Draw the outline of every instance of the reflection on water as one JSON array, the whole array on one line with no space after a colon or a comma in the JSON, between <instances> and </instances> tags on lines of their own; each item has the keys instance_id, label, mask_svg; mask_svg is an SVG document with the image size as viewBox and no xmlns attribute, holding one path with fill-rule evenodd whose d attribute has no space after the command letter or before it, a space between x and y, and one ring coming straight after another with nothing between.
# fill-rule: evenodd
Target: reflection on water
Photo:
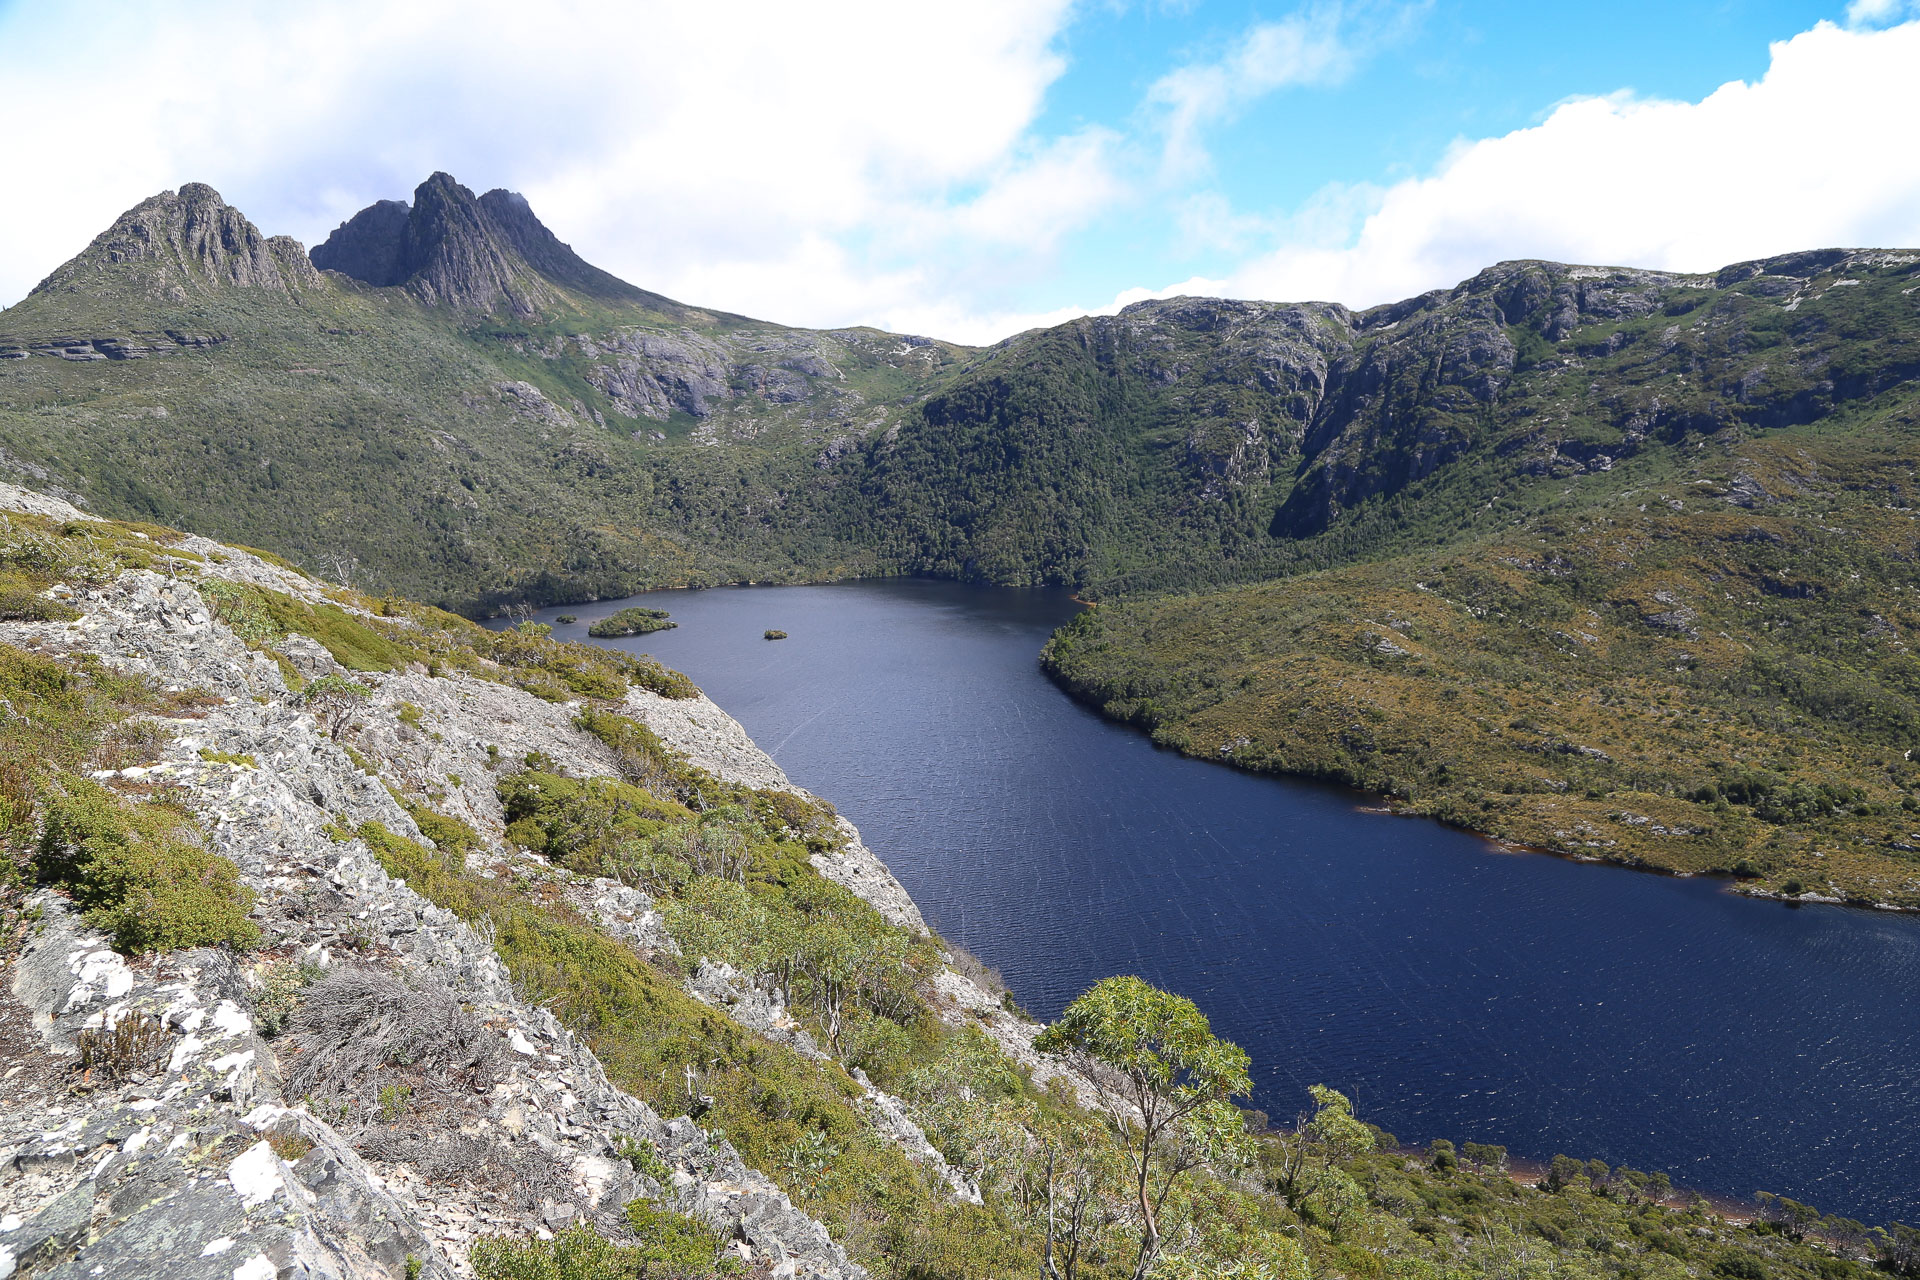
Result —
<instances>
[{"instance_id":1,"label":"reflection on water","mask_svg":"<svg viewBox=\"0 0 1920 1280\"><path fill-rule=\"evenodd\" d=\"M1873 1221L1920 1214L1920 921L1829 907L1794 908L1736 898L1711 881L1664 878L1533 855L1514 856L1432 823L1369 814L1351 792L1250 776L1166 753L1072 704L1039 673L1038 648L1075 606L1060 593L992 590L919 580L656 593L642 601L671 611L680 629L618 643L684 669L771 751L795 781L831 799L858 825L939 928L1002 970L1023 1004L1048 1017L1097 978L1127 971L1192 997L1254 1057L1260 1107L1287 1117L1319 1080L1353 1094L1363 1116L1413 1142L1441 1136L1507 1144L1519 1156L1570 1154L1669 1173L1680 1183L1743 1196L1760 1187ZM555 630L573 639L623 602L569 607L581 620Z\"/></svg>"}]
</instances>

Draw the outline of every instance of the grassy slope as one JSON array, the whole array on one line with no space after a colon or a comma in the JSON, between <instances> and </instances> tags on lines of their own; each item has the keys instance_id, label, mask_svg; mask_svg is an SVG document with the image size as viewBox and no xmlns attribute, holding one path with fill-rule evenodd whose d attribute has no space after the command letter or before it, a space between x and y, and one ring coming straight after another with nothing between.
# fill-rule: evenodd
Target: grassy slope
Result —
<instances>
[{"instance_id":1,"label":"grassy slope","mask_svg":"<svg viewBox=\"0 0 1920 1280\"><path fill-rule=\"evenodd\" d=\"M1920 742L1920 670L1909 647L1920 623L1920 528L1909 505L1920 429L1909 401L1851 423L1721 439L1566 484L1509 524L1447 544L1272 584L1104 605L1058 635L1047 650L1047 666L1070 691L1178 749L1253 769L1332 778L1393 796L1398 806L1536 847L1680 871L1732 871L1850 899L1920 905L1920 767L1906 757Z\"/></svg>"}]
</instances>

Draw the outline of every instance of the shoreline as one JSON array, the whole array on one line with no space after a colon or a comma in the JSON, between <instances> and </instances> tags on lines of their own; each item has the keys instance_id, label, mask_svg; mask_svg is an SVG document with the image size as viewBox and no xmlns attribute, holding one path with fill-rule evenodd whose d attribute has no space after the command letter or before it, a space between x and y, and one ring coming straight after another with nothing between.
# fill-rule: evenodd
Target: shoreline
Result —
<instances>
[{"instance_id":1,"label":"shoreline","mask_svg":"<svg viewBox=\"0 0 1920 1280\"><path fill-rule=\"evenodd\" d=\"M1529 844L1440 816L1407 810L1390 797L1355 785L1347 779L1305 772L1251 767L1228 756L1200 753L1156 741L1153 726L1111 715L1099 701L1082 693L1041 655L1039 662L1050 682L1066 696L1105 722L1140 734L1157 750L1169 751L1188 759L1235 770L1246 775L1337 788L1355 797L1354 811L1361 814L1430 822L1473 836L1503 853L1544 855L1566 860L1679 879L1704 878L1729 882L1724 891L1750 900L1778 902L1791 907L1809 905L1830 906L1895 915L1920 915L1920 907L1860 898L1846 898L1808 893L1797 896L1739 887L1742 878L1731 872L1706 870L1690 871L1655 865L1639 859L1620 858Z\"/></svg>"},{"instance_id":2,"label":"shoreline","mask_svg":"<svg viewBox=\"0 0 1920 1280\"><path fill-rule=\"evenodd\" d=\"M1238 772L1309 782L1318 787L1337 787L1354 810L1376 816L1424 818L1428 815L1407 812L1380 795L1359 789L1339 780L1319 779L1241 766ZM1694 873L1676 872L1663 868L1642 866L1590 856L1583 857L1550 849L1533 847L1439 819L1431 818L1442 825L1471 835L1490 852L1519 853L1548 853L1563 860L1602 863L1658 872L1678 878ZM1753 1203L1741 1200L1732 1190L1708 1191L1689 1186L1677 1189L1667 1200L1670 1207L1685 1208L1695 1195L1707 1201L1718 1215L1736 1224L1750 1220L1754 1212ZM1546 1175L1547 1157L1510 1159L1517 1181L1537 1182ZM1051 678L1056 691L1097 714L1103 723L1139 728L1107 714L1098 707L1077 696L1059 678ZM893 575L894 578L940 583L953 581L926 575ZM1188 752L1179 752L1184 757L1218 763L1222 761ZM621 607L626 598L619 601L600 602L602 607ZM1423 1158L1422 1153L1406 1153L1408 1158ZM884 864L875 856L874 861L884 874ZM902 889L902 897L911 897Z\"/></svg>"},{"instance_id":3,"label":"shoreline","mask_svg":"<svg viewBox=\"0 0 1920 1280\"><path fill-rule=\"evenodd\" d=\"M1891 914L1920 914L1920 907L1807 893L1795 897L1765 890L1741 888L1742 878L1730 872L1680 870L1647 863L1574 852L1518 841L1432 815L1409 811L1392 805L1391 799L1339 782L1306 775L1233 766L1231 761L1210 761L1230 765L1251 776L1298 780L1339 787L1371 797L1376 803L1355 804L1354 811L1365 815L1430 822L1476 837L1496 852L1520 856L1545 856L1567 861L1641 873L1673 879L1703 879L1728 882L1723 891L1751 900L1778 902L1788 906L1833 906ZM1179 752L1188 758L1207 761L1208 757Z\"/></svg>"}]
</instances>

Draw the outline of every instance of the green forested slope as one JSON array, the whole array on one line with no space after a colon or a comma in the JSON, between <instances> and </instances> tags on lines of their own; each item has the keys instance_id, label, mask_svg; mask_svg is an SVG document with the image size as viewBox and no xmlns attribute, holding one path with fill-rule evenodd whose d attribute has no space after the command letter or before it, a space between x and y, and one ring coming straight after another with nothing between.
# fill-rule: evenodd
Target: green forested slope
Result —
<instances>
[{"instance_id":1,"label":"green forested slope","mask_svg":"<svg viewBox=\"0 0 1920 1280\"><path fill-rule=\"evenodd\" d=\"M1920 670L1911 647L1920 630L1920 527L1913 509L1920 413L1906 396L1881 412L1830 425L1759 434L1731 428L1691 449L1640 459L1605 474L1559 483L1531 507L1495 508L1474 535L1345 567L1227 591L1118 601L1081 616L1048 645L1047 666L1070 691L1175 748L1257 770L1317 775L1384 793L1403 811L1428 814L1535 847L1674 870L1737 872L1755 889L1920 907Z\"/></svg>"},{"instance_id":2,"label":"green forested slope","mask_svg":"<svg viewBox=\"0 0 1920 1280\"><path fill-rule=\"evenodd\" d=\"M364 584L479 610L517 597L559 601L674 583L928 572L1003 583L1059 583L1105 595L1270 578L1464 534L1490 502L1739 427L1760 430L1820 421L1907 383L1920 368L1912 254L1834 251L1793 255L1698 277L1531 262L1499 264L1458 287L1372 310L1180 298L1021 335L985 351L864 330L803 331L696 308L627 285L579 260L510 192L471 193L437 174L407 204L379 204L347 224L315 254L374 280L314 270L291 240L265 238L207 187L189 186L142 203L0 322L0 468L77 493L107 514L163 518L269 546L314 567L356 568Z\"/></svg>"}]
</instances>

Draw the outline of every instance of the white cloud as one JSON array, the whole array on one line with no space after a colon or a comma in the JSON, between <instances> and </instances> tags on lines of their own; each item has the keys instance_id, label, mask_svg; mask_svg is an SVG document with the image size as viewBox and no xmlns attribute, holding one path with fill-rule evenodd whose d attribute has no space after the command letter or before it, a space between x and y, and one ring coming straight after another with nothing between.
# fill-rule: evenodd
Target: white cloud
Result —
<instances>
[{"instance_id":1,"label":"white cloud","mask_svg":"<svg viewBox=\"0 0 1920 1280\"><path fill-rule=\"evenodd\" d=\"M1210 162L1200 135L1209 126L1230 122L1256 100L1288 87L1336 85L1349 77L1363 58L1381 44L1406 34L1429 6L1430 0L1390 5L1370 0L1319 0L1278 19L1250 24L1222 57L1187 63L1159 78L1147 92L1147 105L1161 113L1164 173L1172 179L1203 171Z\"/></svg>"},{"instance_id":2,"label":"white cloud","mask_svg":"<svg viewBox=\"0 0 1920 1280\"><path fill-rule=\"evenodd\" d=\"M962 22L938 7L851 0L829 8L778 3L544 5L356 2L322 8L176 5L76 27L41 7L0 8L0 116L14 122L0 168L15 196L0 205L0 301L14 300L140 198L194 180L210 182L268 233L290 233L311 244L373 198L404 197L433 169L445 169L477 190L503 185L525 192L542 218L586 257L637 283L693 301L805 324L866 320L911 302L904 290L944 283L921 272L888 269L889 253L961 243L992 245L1011 276L1126 190L1112 170L1112 137L1095 129L1052 140L1031 134L1046 91L1066 68L1053 43L1069 15L1069 0L976 0Z\"/></svg>"},{"instance_id":3,"label":"white cloud","mask_svg":"<svg viewBox=\"0 0 1920 1280\"><path fill-rule=\"evenodd\" d=\"M1853 0L1847 7L1846 16L1848 24L1854 26L1866 26L1879 25L1891 22L1914 9L1911 0Z\"/></svg>"},{"instance_id":4,"label":"white cloud","mask_svg":"<svg viewBox=\"0 0 1920 1280\"><path fill-rule=\"evenodd\" d=\"M1698 103L1638 99L1625 94L1566 102L1535 127L1456 146L1432 174L1367 193L1366 211L1343 237L1297 233L1221 280L1194 279L1162 290L1287 299L1326 298L1365 306L1456 283L1496 260L1532 257L1703 272L1739 260L1810 247L1920 245L1920 152L1907 143L1911 122L1920 118L1920 22L1881 30L1845 30L1827 23L1771 47L1771 65L1760 82L1731 82ZM1334 188L1321 195L1334 208L1353 193Z\"/></svg>"},{"instance_id":5,"label":"white cloud","mask_svg":"<svg viewBox=\"0 0 1920 1280\"><path fill-rule=\"evenodd\" d=\"M1345 32L1340 4L1317 4L1277 20L1252 24L1222 58L1186 64L1164 75L1148 90L1148 103L1164 112L1164 162L1171 173L1191 172L1205 166L1206 156L1199 134L1204 127L1230 119L1258 98L1288 86L1334 83L1348 75L1356 61Z\"/></svg>"}]
</instances>

